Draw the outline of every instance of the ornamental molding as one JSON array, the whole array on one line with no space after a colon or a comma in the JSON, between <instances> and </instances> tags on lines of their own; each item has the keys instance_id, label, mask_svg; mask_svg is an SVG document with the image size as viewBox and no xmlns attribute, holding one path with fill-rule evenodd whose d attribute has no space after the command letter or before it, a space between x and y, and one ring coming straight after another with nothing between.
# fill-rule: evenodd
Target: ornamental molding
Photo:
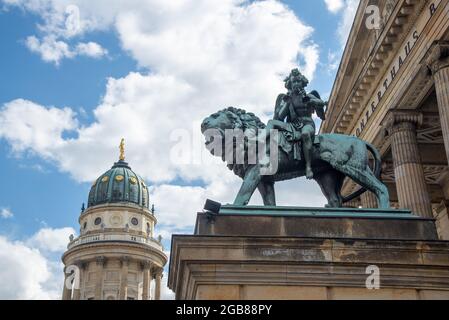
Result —
<instances>
[{"instance_id":1,"label":"ornamental molding","mask_svg":"<svg viewBox=\"0 0 449 320\"><path fill-rule=\"evenodd\" d=\"M370 57L366 62L359 77L347 98L341 105L341 109L332 127L327 128L327 130L343 133L347 131L353 121L365 108L369 101L364 101L370 98L375 94L375 88L379 84L378 79L382 70L390 65L393 58L392 54L401 42L403 42L412 29L417 16L422 12L425 6L425 1L405 0L395 6L390 18L388 22L370 53Z\"/></svg>"},{"instance_id":2,"label":"ornamental molding","mask_svg":"<svg viewBox=\"0 0 449 320\"><path fill-rule=\"evenodd\" d=\"M378 37L377 42L370 51L369 56L363 67L354 85L342 99L346 100L339 100L337 95L333 95L343 86L340 80L334 88L331 97L331 113L329 118L333 122L324 123L321 132L351 133L360 136L370 120L382 103L383 98L398 74L402 71L402 66L411 61L406 61L413 53L414 47L421 38L421 34L425 31L430 20L441 11L441 0L430 1L404 0L398 0L395 6L391 0L390 9L393 8L390 18L386 21L387 24ZM421 83L416 84L417 88L411 88L412 94L404 93L404 95L410 95L410 100L402 103L393 102L396 106L407 107L420 101L432 85L431 77L426 76ZM405 50L406 54L402 53L403 43L406 47ZM337 79L344 74L338 73ZM429 71L426 66L424 73ZM380 77L385 74L385 78ZM348 60L346 56L344 61Z\"/></svg>"},{"instance_id":3,"label":"ornamental molding","mask_svg":"<svg viewBox=\"0 0 449 320\"><path fill-rule=\"evenodd\" d=\"M431 71L433 75L442 69L449 67L449 41L435 41L430 48L424 57L423 61Z\"/></svg>"},{"instance_id":4,"label":"ornamental molding","mask_svg":"<svg viewBox=\"0 0 449 320\"><path fill-rule=\"evenodd\" d=\"M393 111L389 111L386 116L384 123L385 127L389 128L390 130L397 126L405 123L413 125L417 127L421 127L424 121L424 117L422 113L414 111L407 110L401 111L403 110L395 110Z\"/></svg>"},{"instance_id":5,"label":"ornamental molding","mask_svg":"<svg viewBox=\"0 0 449 320\"><path fill-rule=\"evenodd\" d=\"M440 185L441 176L444 175L448 168L446 165L423 165L423 168L426 184L431 185ZM396 183L394 170L393 163L387 163L384 167L382 174L382 180L386 183L394 184Z\"/></svg>"}]
</instances>

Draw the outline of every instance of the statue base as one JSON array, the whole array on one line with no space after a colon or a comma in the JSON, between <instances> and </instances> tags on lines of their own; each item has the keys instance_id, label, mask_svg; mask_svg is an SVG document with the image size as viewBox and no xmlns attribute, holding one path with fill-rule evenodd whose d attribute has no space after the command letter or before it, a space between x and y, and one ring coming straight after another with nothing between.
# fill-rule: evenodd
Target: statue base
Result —
<instances>
[{"instance_id":1,"label":"statue base","mask_svg":"<svg viewBox=\"0 0 449 320\"><path fill-rule=\"evenodd\" d=\"M270 299L331 299L449 299L449 241L439 241L433 220L413 216L409 211L387 210L296 208L270 207L245 207L223 206L218 214L198 213L194 235L173 235L169 276L169 286L175 293L177 299L247 300ZM372 270L379 270L380 289L369 289L377 283L368 281Z\"/></svg>"},{"instance_id":2,"label":"statue base","mask_svg":"<svg viewBox=\"0 0 449 320\"><path fill-rule=\"evenodd\" d=\"M401 210L358 209L348 208L336 209L314 208L282 207L263 207L251 206L247 207L229 206L223 206L218 214L208 214L202 213L198 214L195 230L195 235L212 236L242 236L304 237L321 238L383 239L398 240L438 240L434 219L426 219L415 216L410 211Z\"/></svg>"}]
</instances>

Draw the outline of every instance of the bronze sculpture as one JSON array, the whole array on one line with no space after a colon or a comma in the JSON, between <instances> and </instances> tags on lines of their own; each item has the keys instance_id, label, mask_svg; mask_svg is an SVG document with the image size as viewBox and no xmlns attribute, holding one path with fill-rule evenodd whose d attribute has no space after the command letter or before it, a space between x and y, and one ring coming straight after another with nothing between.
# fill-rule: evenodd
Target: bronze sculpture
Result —
<instances>
[{"instance_id":1,"label":"bronze sculpture","mask_svg":"<svg viewBox=\"0 0 449 320\"><path fill-rule=\"evenodd\" d=\"M289 77L285 79L285 86L288 90L288 94L280 94L277 99L273 120L268 121L267 130L269 132L273 129L281 130L288 133L288 142L294 143L294 160L301 160L301 150L303 154L306 166L306 176L308 180L313 179L313 172L311 164L312 160L312 148L316 130L312 115L315 111L324 122L325 118L324 106L326 106L325 102L321 100L319 95L315 90L307 95L305 88L308 84L307 78L300 73L298 69L293 69Z\"/></svg>"},{"instance_id":2,"label":"bronze sculpture","mask_svg":"<svg viewBox=\"0 0 449 320\"><path fill-rule=\"evenodd\" d=\"M237 175L243 179L243 183L233 205L247 206L255 190L258 189L266 206L276 206L274 182L292 179L303 176L314 179L320 186L328 202L327 207L336 208L342 207L343 203L347 202L359 196L368 190L374 193L378 197L379 208L385 209L389 208L389 193L385 185L380 181L381 167L381 157L375 147L356 137L337 134L324 134L315 136L315 127L312 123L311 114L313 110L323 119L325 118L324 109L325 103L319 98L319 94L315 91L307 95L304 89L307 84L307 79L294 70L286 82L286 86L289 91L288 95L280 95L276 104L274 119L269 122L268 126L262 123L258 117L241 109L230 107L220 111L206 118L201 125L201 129L207 140L206 145L213 155L221 156L223 160L228 162L228 167ZM244 163L237 163L226 158L225 153L217 153L209 147L211 141L210 132L212 130L224 139L226 131L237 129L254 132L262 131L266 134L267 130L279 130L277 145L277 170L271 175L262 175L262 169L266 164L261 161L254 163L249 161L247 144L249 140L244 140L245 159ZM361 189L347 197L341 196L341 191L345 177L350 178L360 185ZM369 159L368 152L372 154L375 161L374 170L369 167ZM231 149L236 150L235 140L229 141L223 140L223 149L226 149L226 143L231 143Z\"/></svg>"}]
</instances>

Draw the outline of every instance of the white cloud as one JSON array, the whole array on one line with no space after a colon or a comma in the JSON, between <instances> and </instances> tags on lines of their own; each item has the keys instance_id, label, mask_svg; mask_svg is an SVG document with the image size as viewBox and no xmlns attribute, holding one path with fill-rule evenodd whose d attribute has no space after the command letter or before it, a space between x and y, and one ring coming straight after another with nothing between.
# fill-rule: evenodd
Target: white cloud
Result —
<instances>
[{"instance_id":1,"label":"white cloud","mask_svg":"<svg viewBox=\"0 0 449 320\"><path fill-rule=\"evenodd\" d=\"M74 55L70 49L67 43L63 41L58 41L52 37L45 37L41 42L36 36L31 36L26 39L26 45L31 51L39 54L44 61L48 62L52 62L59 65L60 60L64 58L72 58Z\"/></svg>"},{"instance_id":2,"label":"white cloud","mask_svg":"<svg viewBox=\"0 0 449 320\"><path fill-rule=\"evenodd\" d=\"M93 58L100 58L107 55L108 51L95 42L82 43L78 43L75 48L71 48L67 42L59 40L52 36L47 36L40 40L34 36L29 36L25 42L27 47L33 52L39 54L44 61L53 63L58 66L65 57L71 59L77 56L85 56Z\"/></svg>"},{"instance_id":3,"label":"white cloud","mask_svg":"<svg viewBox=\"0 0 449 320\"><path fill-rule=\"evenodd\" d=\"M28 244L45 252L63 252L67 249L67 245L69 241L69 235L75 235L76 233L74 229L69 227L57 229L47 228L41 229L27 241L27 245Z\"/></svg>"},{"instance_id":4,"label":"white cloud","mask_svg":"<svg viewBox=\"0 0 449 320\"><path fill-rule=\"evenodd\" d=\"M345 8L343 11L342 17L338 27L337 33L340 40L341 46L344 47L346 43L354 21L355 15L359 5L360 0L345 0Z\"/></svg>"},{"instance_id":5,"label":"white cloud","mask_svg":"<svg viewBox=\"0 0 449 320\"><path fill-rule=\"evenodd\" d=\"M108 51L95 42L89 42L87 43L79 43L76 47L76 52L77 54L89 57L96 58L100 58L108 54Z\"/></svg>"},{"instance_id":6,"label":"white cloud","mask_svg":"<svg viewBox=\"0 0 449 320\"><path fill-rule=\"evenodd\" d=\"M345 1L343 0L324 0L326 4L327 8L330 12L335 13L339 12L345 5Z\"/></svg>"},{"instance_id":7,"label":"white cloud","mask_svg":"<svg viewBox=\"0 0 449 320\"><path fill-rule=\"evenodd\" d=\"M8 208L0 208L0 217L4 218L5 219L12 218L14 215L12 211Z\"/></svg>"},{"instance_id":8,"label":"white cloud","mask_svg":"<svg viewBox=\"0 0 449 320\"><path fill-rule=\"evenodd\" d=\"M71 109L67 108L44 107L23 99L18 99L5 104L0 110L0 138L6 139L11 145L15 152L31 151L47 159L53 157L53 151L68 142L63 139L62 134L66 131L70 131L76 129L77 125L75 118L75 114Z\"/></svg>"},{"instance_id":9,"label":"white cloud","mask_svg":"<svg viewBox=\"0 0 449 320\"><path fill-rule=\"evenodd\" d=\"M340 61L350 33L360 1L361 0L341 0L335 1L329 0L325 0L329 10L334 13L340 13L340 19L338 23L336 34L340 44L340 47L335 51L329 51L328 54L326 66L328 72L332 74L338 69ZM334 11L330 9L334 7Z\"/></svg>"},{"instance_id":10,"label":"white cloud","mask_svg":"<svg viewBox=\"0 0 449 320\"><path fill-rule=\"evenodd\" d=\"M103 102L94 110L95 122L85 127L76 127L75 113L69 109L48 108L25 100L16 100L5 105L0 116L0 120L12 126L18 126L21 130L0 129L0 135L8 140L16 151L30 150L55 162L62 171L69 172L80 181L93 180L116 156L116 144L123 135L127 140L127 152L135 169L150 180L158 182L169 182L178 177L190 179L209 179L200 165L194 169L169 162L169 150L174 144L169 138L174 129L185 129L191 132L195 122L197 127L202 118L219 109L229 105L240 105L261 115L271 112L277 94L283 91L282 78L296 63L298 56L303 63L303 70L311 78L318 62L318 48L310 39L313 29L300 21L287 7L276 1L263 1L251 3L244 1L223 1L219 2L199 1L168 2L164 1L135 1L125 4L118 1L114 7L109 1L87 6L83 1L74 1L80 8L81 16L93 21L82 25L105 25L117 20L116 27L123 45L141 65L153 70L151 74L131 73L122 79L109 79ZM71 130L76 130L77 138L63 140L62 133ZM57 12L64 12L61 6L51 2L54 7L51 18ZM51 3L41 0L31 8L36 11L43 10L39 3ZM203 145L201 135L193 142ZM36 121L32 119L49 119L53 121ZM30 109L35 116L28 116ZM183 13L189 8L189 16ZM134 10L138 4L140 10Z\"/></svg>"},{"instance_id":11,"label":"white cloud","mask_svg":"<svg viewBox=\"0 0 449 320\"><path fill-rule=\"evenodd\" d=\"M69 241L68 236L76 232L71 228L67 228L55 229L44 227L27 239L23 241L13 241L4 236L0 235L0 299L21 299L25 300L36 299L60 299L61 297L63 282L63 265L60 260L60 256L66 249Z\"/></svg>"},{"instance_id":12,"label":"white cloud","mask_svg":"<svg viewBox=\"0 0 449 320\"><path fill-rule=\"evenodd\" d=\"M327 62L327 67L329 72L332 73L338 69L340 63L341 55L341 54L342 53L329 51L328 53Z\"/></svg>"},{"instance_id":13,"label":"white cloud","mask_svg":"<svg viewBox=\"0 0 449 320\"><path fill-rule=\"evenodd\" d=\"M157 0L101 1L74 0L69 3L79 7L80 19L78 27L66 27L68 1L36 0L31 2L18 0L14 2L43 17L44 22L40 29L45 35L53 35L55 41L73 38L95 30L115 29L123 47L142 67L152 72L132 72L120 79L110 78L101 102L94 110L94 121L86 126L79 126L74 111L68 108L47 107L25 100L15 100L4 105L0 110L0 138L6 139L17 154L29 151L55 164L61 171L66 172L79 181L91 181L105 171L118 156L117 145L123 136L126 140L126 155L133 169L155 185L151 189L151 199L156 205L160 226L166 228L168 234L173 230L192 226L197 212L202 209L205 199L209 198L225 203L232 203L242 181L220 163L186 165L172 159L170 152L177 142L172 140L174 129L190 133L189 148L205 152L199 126L203 118L218 110L231 105L240 106L265 118L272 112L277 95L284 91L282 79L297 63L309 78L313 78L319 59L319 48L312 40L313 29L299 20L292 11L278 1L202 0L167 1ZM303 185L297 181L279 185L279 204L320 206L324 203L317 186ZM59 44L61 52L53 56L48 54L49 61L59 61L74 51ZM176 186L179 179L185 182L201 180L201 186ZM253 203L261 203L260 196L255 195ZM37 41L36 48L40 48L45 39ZM74 133L71 138L64 137L66 132ZM98 51L90 47L90 53Z\"/></svg>"},{"instance_id":14,"label":"white cloud","mask_svg":"<svg viewBox=\"0 0 449 320\"><path fill-rule=\"evenodd\" d=\"M47 258L38 250L19 241L12 241L3 236L0 236L0 299L21 299L25 300L34 299L59 299L62 291L63 276L61 263L57 261L52 261Z\"/></svg>"},{"instance_id":15,"label":"white cloud","mask_svg":"<svg viewBox=\"0 0 449 320\"><path fill-rule=\"evenodd\" d=\"M168 273L166 272L164 272L163 277L163 283L161 293L161 299L164 300L175 300L175 296L174 292L169 289L168 286Z\"/></svg>"}]
</instances>

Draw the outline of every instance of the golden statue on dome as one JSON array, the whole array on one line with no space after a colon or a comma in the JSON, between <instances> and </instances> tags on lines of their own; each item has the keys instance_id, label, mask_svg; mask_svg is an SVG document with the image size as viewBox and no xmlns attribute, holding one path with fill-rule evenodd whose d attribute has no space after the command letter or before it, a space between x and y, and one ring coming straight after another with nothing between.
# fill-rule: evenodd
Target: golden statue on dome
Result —
<instances>
[{"instance_id":1,"label":"golden statue on dome","mask_svg":"<svg viewBox=\"0 0 449 320\"><path fill-rule=\"evenodd\" d=\"M119 146L120 152L119 160L122 161L126 160L125 159L125 145L124 138L122 138Z\"/></svg>"}]
</instances>

